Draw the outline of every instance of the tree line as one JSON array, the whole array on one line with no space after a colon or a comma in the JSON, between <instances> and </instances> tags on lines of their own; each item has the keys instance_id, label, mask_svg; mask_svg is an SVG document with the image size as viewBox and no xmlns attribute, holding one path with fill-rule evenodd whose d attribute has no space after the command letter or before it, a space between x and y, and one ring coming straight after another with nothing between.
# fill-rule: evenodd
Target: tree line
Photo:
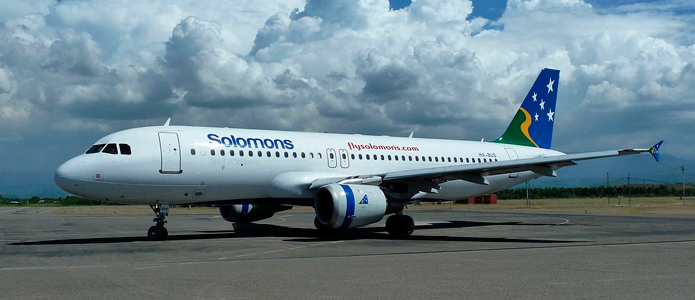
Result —
<instances>
[{"instance_id":1,"label":"tree line","mask_svg":"<svg viewBox=\"0 0 695 300\"><path fill-rule=\"evenodd\" d=\"M618 185L616 186L581 187L571 188L560 187L546 188L533 188L529 189L529 198L534 199L577 198L600 198L609 197L613 198L621 196L626 197L629 195L633 197L668 197L670 196L681 197L683 193L681 185L633 185L629 188L625 185ZM526 199L526 189L522 188L514 188L501 191L496 193L499 199ZM695 195L695 187L691 186L685 186L685 197L691 197Z\"/></svg>"}]
</instances>

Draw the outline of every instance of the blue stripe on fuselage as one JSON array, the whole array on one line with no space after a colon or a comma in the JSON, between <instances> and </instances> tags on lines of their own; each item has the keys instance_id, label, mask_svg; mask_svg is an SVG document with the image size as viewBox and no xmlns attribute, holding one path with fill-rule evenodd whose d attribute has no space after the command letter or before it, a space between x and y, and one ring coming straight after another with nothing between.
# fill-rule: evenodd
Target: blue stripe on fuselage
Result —
<instances>
[{"instance_id":1,"label":"blue stripe on fuselage","mask_svg":"<svg viewBox=\"0 0 695 300\"><path fill-rule=\"evenodd\" d=\"M349 186L345 185L341 185L346 194L347 206L345 216L345 218L342 224L339 228L344 229L348 228L350 225L354 216L355 208L355 201L354 194L352 190Z\"/></svg>"}]
</instances>

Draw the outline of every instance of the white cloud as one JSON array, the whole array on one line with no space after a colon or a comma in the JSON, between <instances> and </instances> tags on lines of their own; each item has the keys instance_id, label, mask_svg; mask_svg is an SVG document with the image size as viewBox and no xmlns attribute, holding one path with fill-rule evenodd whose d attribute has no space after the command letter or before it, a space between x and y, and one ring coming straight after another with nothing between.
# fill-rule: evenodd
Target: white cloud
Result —
<instances>
[{"instance_id":1,"label":"white cloud","mask_svg":"<svg viewBox=\"0 0 695 300\"><path fill-rule=\"evenodd\" d=\"M228 126L277 129L405 135L417 129L416 136L491 139L501 133L541 68L548 67L562 70L555 145L566 151L581 150L584 144L565 137L595 136L608 147L621 147L636 134L648 139L677 138L694 115L695 47L690 18L645 6L600 11L581 0L510 0L501 19L492 23L484 19L467 19L473 9L470 1L417 0L407 9L391 11L386 0L338 1L242 1L208 3L168 1L114 1L95 0L4 4L14 8L0 13L0 125L24 137L46 135L45 127L62 132L80 130L95 132L162 123L170 115L177 124ZM647 120L624 118L617 124L611 116L631 114ZM656 123L669 129L652 130Z\"/></svg>"}]
</instances>

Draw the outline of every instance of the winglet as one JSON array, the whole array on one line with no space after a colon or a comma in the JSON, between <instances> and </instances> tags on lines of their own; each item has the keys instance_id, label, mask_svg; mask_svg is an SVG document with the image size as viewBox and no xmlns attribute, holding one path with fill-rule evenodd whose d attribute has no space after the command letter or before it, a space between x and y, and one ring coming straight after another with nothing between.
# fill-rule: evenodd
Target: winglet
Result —
<instances>
[{"instance_id":1,"label":"winglet","mask_svg":"<svg viewBox=\"0 0 695 300\"><path fill-rule=\"evenodd\" d=\"M171 119L172 118L168 118L164 125L162 126L169 126Z\"/></svg>"},{"instance_id":2,"label":"winglet","mask_svg":"<svg viewBox=\"0 0 695 300\"><path fill-rule=\"evenodd\" d=\"M649 151L658 163L660 161L659 154L659 149L663 142L663 140L662 140L650 148Z\"/></svg>"}]
</instances>

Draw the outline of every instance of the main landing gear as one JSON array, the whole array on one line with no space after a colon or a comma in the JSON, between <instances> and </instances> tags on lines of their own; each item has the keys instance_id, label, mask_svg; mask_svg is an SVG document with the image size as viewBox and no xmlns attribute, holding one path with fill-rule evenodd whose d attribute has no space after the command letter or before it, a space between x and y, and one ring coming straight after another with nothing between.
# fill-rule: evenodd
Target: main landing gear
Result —
<instances>
[{"instance_id":1,"label":"main landing gear","mask_svg":"<svg viewBox=\"0 0 695 300\"><path fill-rule=\"evenodd\" d=\"M398 213L388 217L386 221L386 229L388 233L396 237L404 237L412 234L415 228L414 222L413 218L407 215L403 215L402 213Z\"/></svg>"},{"instance_id":2,"label":"main landing gear","mask_svg":"<svg viewBox=\"0 0 695 300\"><path fill-rule=\"evenodd\" d=\"M151 240L165 240L168 236L168 230L163 225L167 223L166 218L169 212L170 206L168 205L162 205L157 202L150 206L155 214L155 218L152 220L157 224L149 228L148 233L148 238Z\"/></svg>"}]
</instances>

